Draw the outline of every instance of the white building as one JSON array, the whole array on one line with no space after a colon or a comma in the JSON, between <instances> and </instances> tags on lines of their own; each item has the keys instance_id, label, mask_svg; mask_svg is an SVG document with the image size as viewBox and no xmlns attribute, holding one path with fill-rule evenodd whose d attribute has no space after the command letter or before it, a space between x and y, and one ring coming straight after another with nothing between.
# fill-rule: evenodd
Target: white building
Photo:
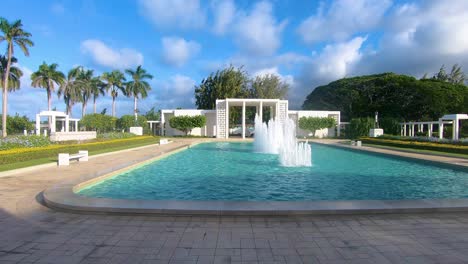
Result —
<instances>
[{"instance_id":1,"label":"white building","mask_svg":"<svg viewBox=\"0 0 468 264\"><path fill-rule=\"evenodd\" d=\"M174 116L187 116L204 115L206 118L206 126L199 128L193 128L191 135L221 138L229 138L229 136L235 134L243 138L248 137L254 132L252 129L253 124L246 124L246 111L247 107L255 108L255 113L262 117L264 109L268 109L270 113L270 118L274 118L283 122L288 117L295 121L297 126L298 120L302 117L333 117L337 122L336 127L316 131L315 135L318 137L332 137L340 135L340 111L293 111L288 109L288 101L277 99L231 99L216 100L216 110L181 109L162 110L160 123L161 129L161 135L168 136L173 136L184 135L184 133L169 126L169 119ZM232 107L240 107L242 115L240 124L229 125L229 112ZM308 136L310 132L297 128L297 137Z\"/></svg>"}]
</instances>

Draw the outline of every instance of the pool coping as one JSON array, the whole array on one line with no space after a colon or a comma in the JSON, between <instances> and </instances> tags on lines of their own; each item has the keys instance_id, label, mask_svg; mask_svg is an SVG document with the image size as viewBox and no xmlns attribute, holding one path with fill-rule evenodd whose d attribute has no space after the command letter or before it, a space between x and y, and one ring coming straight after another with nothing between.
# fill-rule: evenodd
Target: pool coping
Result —
<instances>
[{"instance_id":1,"label":"pool coping","mask_svg":"<svg viewBox=\"0 0 468 264\"><path fill-rule=\"evenodd\" d=\"M94 198L77 195L74 191L85 187L128 170L136 168L186 149L203 142L197 142L179 147L168 152L132 165L116 169L109 173L101 175L88 175L84 177L59 183L43 191L43 199L45 204L51 208L68 211L107 214L111 213L124 214L159 214L182 215L242 215L263 216L280 215L284 216L291 215L339 214L403 213L450 212L468 211L468 199L432 199L410 200L355 200L333 201L201 201L151 200L136 200L101 198ZM336 144L328 144L340 147L365 151L369 149L362 149Z\"/></svg>"}]
</instances>

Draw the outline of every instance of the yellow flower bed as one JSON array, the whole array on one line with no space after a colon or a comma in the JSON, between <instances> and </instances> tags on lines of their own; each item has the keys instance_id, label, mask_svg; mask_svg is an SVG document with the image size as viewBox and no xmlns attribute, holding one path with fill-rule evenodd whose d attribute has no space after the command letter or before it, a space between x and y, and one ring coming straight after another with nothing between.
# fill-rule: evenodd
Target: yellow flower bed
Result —
<instances>
[{"instance_id":1,"label":"yellow flower bed","mask_svg":"<svg viewBox=\"0 0 468 264\"><path fill-rule=\"evenodd\" d=\"M422 149L438 151L453 153L457 153L468 154L468 146L464 145L448 144L444 143L430 142L420 142L416 141L400 140L384 139L364 137L360 139L364 142L362 143L367 143L381 145L392 146L406 148Z\"/></svg>"}]
</instances>

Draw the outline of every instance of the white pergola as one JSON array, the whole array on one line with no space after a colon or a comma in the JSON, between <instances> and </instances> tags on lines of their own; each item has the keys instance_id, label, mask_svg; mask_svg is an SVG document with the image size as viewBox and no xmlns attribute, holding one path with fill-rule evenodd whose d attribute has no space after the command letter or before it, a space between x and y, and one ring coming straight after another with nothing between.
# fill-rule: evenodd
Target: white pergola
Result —
<instances>
[{"instance_id":1,"label":"white pergola","mask_svg":"<svg viewBox=\"0 0 468 264\"><path fill-rule=\"evenodd\" d=\"M216 100L216 110L217 132L217 138L229 138L229 107L234 106L242 106L242 138L245 139L245 134L246 126L245 122L246 108L248 106L256 106L256 112L262 119L263 113L263 107L270 107L272 116L271 118L278 118L282 123L286 119L288 110L288 100L272 99L255 99L229 98L222 100Z\"/></svg>"},{"instance_id":2,"label":"white pergola","mask_svg":"<svg viewBox=\"0 0 468 264\"><path fill-rule=\"evenodd\" d=\"M148 123L150 127L151 133L155 133L153 131L153 125L155 126L161 123L161 121L151 120L147 121L147 123Z\"/></svg>"},{"instance_id":3,"label":"white pergola","mask_svg":"<svg viewBox=\"0 0 468 264\"><path fill-rule=\"evenodd\" d=\"M445 115L437 121L412 122L408 122L400 123L401 131L401 136L406 136L415 137L415 126L417 126L417 132L424 132L424 125L428 126L427 127L427 136L432 138L433 126L437 125L439 129L439 138L442 139L443 137L443 129L445 125L453 124L452 135L453 140L459 140L459 131L460 127L458 122L463 119L468 119L468 114L448 114L450 115Z\"/></svg>"},{"instance_id":4,"label":"white pergola","mask_svg":"<svg viewBox=\"0 0 468 264\"><path fill-rule=\"evenodd\" d=\"M40 123L41 117L46 117L51 119L51 123L50 129L49 127L51 133L55 133L56 131L56 122L60 120L63 124L64 122L65 131L63 132L70 132L70 122L74 122L75 126L74 127L74 132L78 131L78 121L81 119L71 118L66 114L66 113L58 111L42 111L38 114L36 114L36 134L39 135L40 133Z\"/></svg>"}]
</instances>

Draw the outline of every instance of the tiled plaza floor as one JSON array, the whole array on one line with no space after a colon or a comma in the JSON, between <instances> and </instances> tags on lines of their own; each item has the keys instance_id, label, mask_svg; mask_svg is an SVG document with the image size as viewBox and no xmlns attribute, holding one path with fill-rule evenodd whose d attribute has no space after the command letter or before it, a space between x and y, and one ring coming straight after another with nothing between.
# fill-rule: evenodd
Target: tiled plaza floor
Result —
<instances>
[{"instance_id":1,"label":"tiled plaza floor","mask_svg":"<svg viewBox=\"0 0 468 264\"><path fill-rule=\"evenodd\" d=\"M106 169L112 164L117 164L130 160L134 162L150 157L162 149L153 147L91 159L88 163L74 164L65 168L48 168L9 177L0 178L0 263L212 263L468 263L468 213L406 214L287 217L202 217L89 215L59 212L46 208L39 203L41 190L69 177L78 177L83 173L89 173Z\"/></svg>"}]
</instances>

